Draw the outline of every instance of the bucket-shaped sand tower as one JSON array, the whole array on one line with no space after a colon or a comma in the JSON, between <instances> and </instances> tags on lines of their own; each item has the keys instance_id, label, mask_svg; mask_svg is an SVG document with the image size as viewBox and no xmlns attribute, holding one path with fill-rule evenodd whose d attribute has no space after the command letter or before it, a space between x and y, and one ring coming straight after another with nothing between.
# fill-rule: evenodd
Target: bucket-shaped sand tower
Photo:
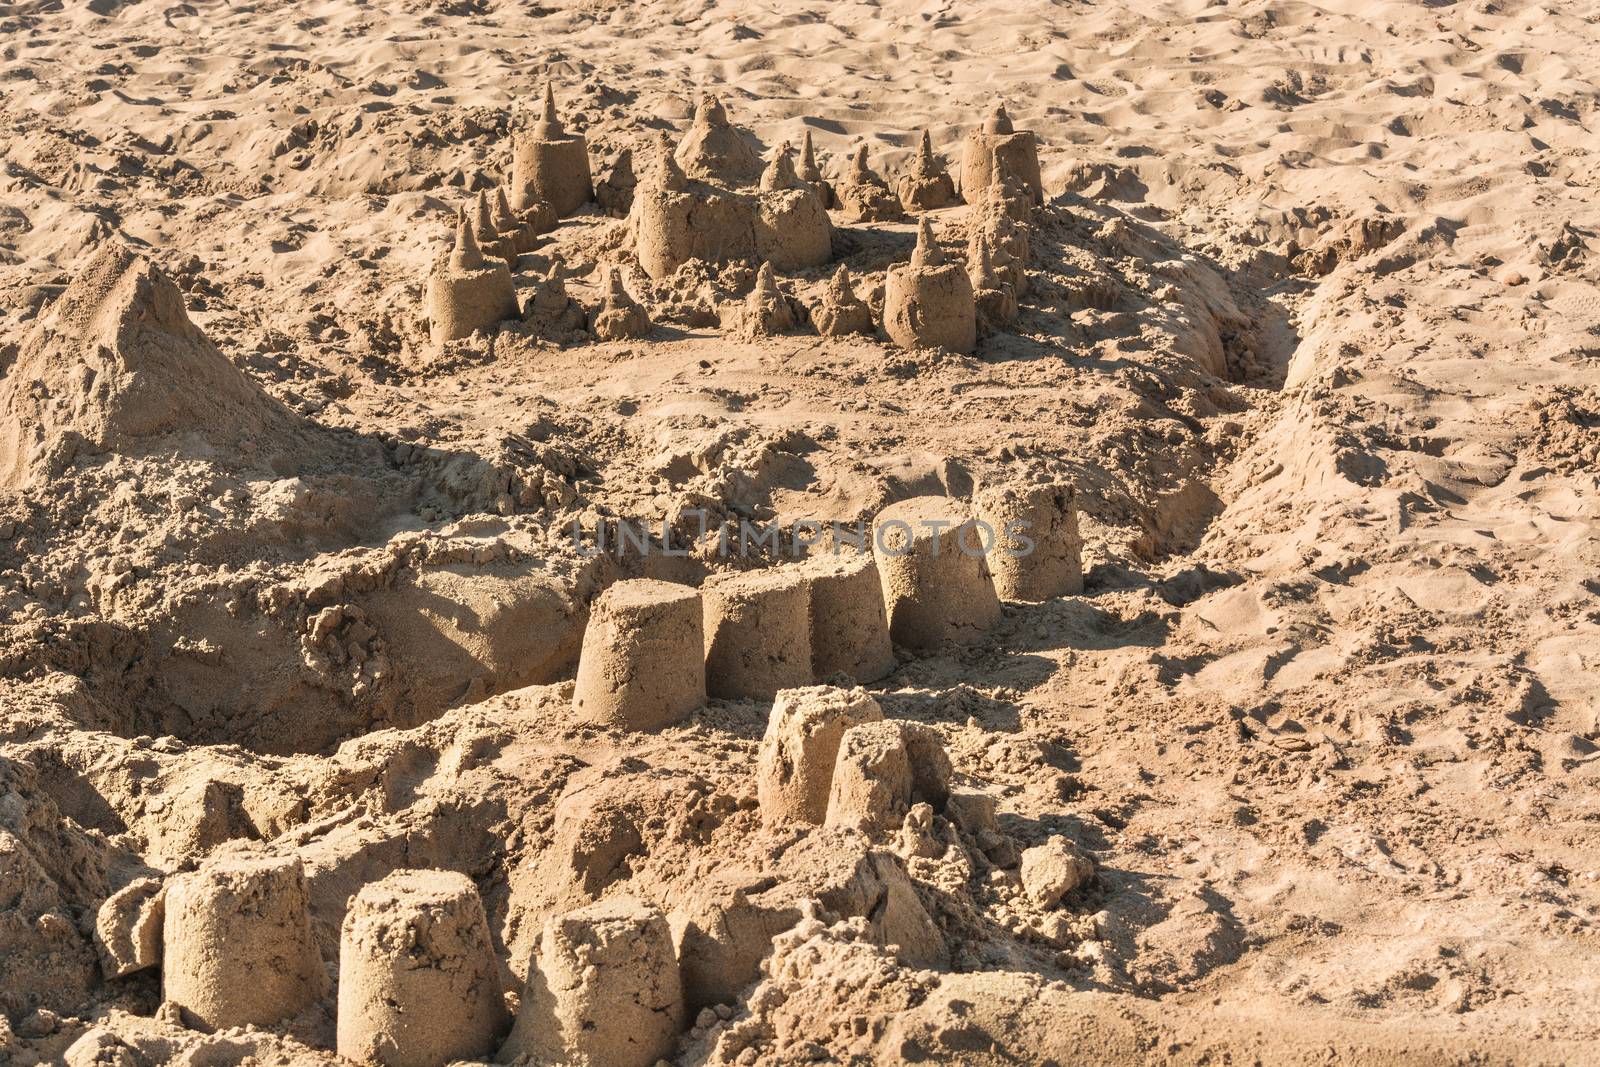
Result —
<instances>
[{"instance_id":1,"label":"bucket-shaped sand tower","mask_svg":"<svg viewBox=\"0 0 1600 1067\"><path fill-rule=\"evenodd\" d=\"M977 202L981 193L1008 171L1022 181L1035 203L1043 203L1043 190L1036 138L1031 131L1016 131L1002 101L997 106L981 127L970 134L965 143L962 167L961 193L969 204Z\"/></svg>"},{"instance_id":2,"label":"bucket-shaped sand tower","mask_svg":"<svg viewBox=\"0 0 1600 1067\"><path fill-rule=\"evenodd\" d=\"M299 857L240 854L213 858L195 871L174 877L167 889L163 924L162 999L177 1004L190 1022L210 1030L252 1025L266 1027L302 1012L324 994L328 978L312 935L306 877Z\"/></svg>"},{"instance_id":3,"label":"bucket-shaped sand tower","mask_svg":"<svg viewBox=\"0 0 1600 1067\"><path fill-rule=\"evenodd\" d=\"M1009 600L1040 601L1063 595L1082 593L1083 585L1081 558L1082 542L1078 527L1075 489L1068 483L1053 483L1023 486L1001 486L982 490L975 498L976 513L996 532L997 546L988 559L998 595Z\"/></svg>"},{"instance_id":4,"label":"bucket-shaped sand tower","mask_svg":"<svg viewBox=\"0 0 1600 1067\"><path fill-rule=\"evenodd\" d=\"M883 720L880 707L865 690L814 686L780 691L776 696L758 756L757 794L763 821L770 826L789 822L820 825L826 817L836 760L845 731L859 724Z\"/></svg>"},{"instance_id":5,"label":"bucket-shaped sand tower","mask_svg":"<svg viewBox=\"0 0 1600 1067\"><path fill-rule=\"evenodd\" d=\"M638 579L615 582L596 600L585 631L573 699L574 717L581 722L627 730L656 730L680 721L706 701L703 607L700 594L692 587L661 581Z\"/></svg>"},{"instance_id":6,"label":"bucket-shaped sand tower","mask_svg":"<svg viewBox=\"0 0 1600 1067\"><path fill-rule=\"evenodd\" d=\"M825 553L807 560L803 566L811 582L813 674L819 679L842 673L860 683L877 682L896 667L879 576L873 555L863 552Z\"/></svg>"},{"instance_id":7,"label":"bucket-shaped sand tower","mask_svg":"<svg viewBox=\"0 0 1600 1067\"><path fill-rule=\"evenodd\" d=\"M567 216L592 199L594 194L586 141L582 135L567 133L557 113L551 86L547 84L538 121L528 130L516 135L513 141L512 183L514 207L523 211L539 200L547 201L559 216Z\"/></svg>"},{"instance_id":8,"label":"bucket-shaped sand tower","mask_svg":"<svg viewBox=\"0 0 1600 1067\"><path fill-rule=\"evenodd\" d=\"M464 216L459 220L455 250L438 264L428 280L425 297L425 310L429 321L430 339L435 346L469 336L477 330L489 328L501 321L518 317L519 312L515 288L509 269L504 261L487 259L478 247L471 222Z\"/></svg>"},{"instance_id":9,"label":"bucket-shaped sand tower","mask_svg":"<svg viewBox=\"0 0 1600 1067\"><path fill-rule=\"evenodd\" d=\"M727 699L771 699L778 690L807 685L812 681L810 583L802 568L794 566L715 576L701 586L705 619L707 689L710 695Z\"/></svg>"},{"instance_id":10,"label":"bucket-shaped sand tower","mask_svg":"<svg viewBox=\"0 0 1600 1067\"><path fill-rule=\"evenodd\" d=\"M498 967L483 906L473 883L460 873L437 870L401 870L362 888L353 901L342 926L337 1014L337 1050L340 1056L358 1063L395 1067L437 1067L453 1060L488 1057L503 1034L507 1020Z\"/></svg>"},{"instance_id":11,"label":"bucket-shaped sand tower","mask_svg":"<svg viewBox=\"0 0 1600 1067\"><path fill-rule=\"evenodd\" d=\"M657 908L629 897L615 897L547 920L541 930L513 1032L497 1058L506 1063L525 1057L536 1063L558 1063L575 1067L648 1067L670 1054L685 1017L681 977L668 922Z\"/></svg>"},{"instance_id":12,"label":"bucket-shaped sand tower","mask_svg":"<svg viewBox=\"0 0 1600 1067\"><path fill-rule=\"evenodd\" d=\"M1001 610L984 550L993 546L962 502L946 497L916 497L887 507L874 519L873 546L893 641L906 647L928 649L951 643L973 643L1000 620Z\"/></svg>"},{"instance_id":13,"label":"bucket-shaped sand tower","mask_svg":"<svg viewBox=\"0 0 1600 1067\"><path fill-rule=\"evenodd\" d=\"M909 264L889 270L886 282L882 326L892 341L903 348L936 347L959 353L971 353L976 345L976 308L974 291L967 273L960 265L948 261L934 239L929 221L925 215L919 225L917 244Z\"/></svg>"}]
</instances>

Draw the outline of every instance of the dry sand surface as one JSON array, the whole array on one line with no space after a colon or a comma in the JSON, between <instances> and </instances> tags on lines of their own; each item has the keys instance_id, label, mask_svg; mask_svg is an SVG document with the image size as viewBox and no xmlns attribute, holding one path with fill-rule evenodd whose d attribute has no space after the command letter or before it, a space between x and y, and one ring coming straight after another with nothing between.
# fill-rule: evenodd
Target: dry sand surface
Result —
<instances>
[{"instance_id":1,"label":"dry sand surface","mask_svg":"<svg viewBox=\"0 0 1600 1067\"><path fill-rule=\"evenodd\" d=\"M0 1063L116 1067L484 1061L591 1064L1600 1063L1600 294L1600 7L1519 0L672 2L0 0ZM930 555L796 561L788 541L725 557L700 533L752 520L863 521L894 513L1044 515L1054 556L1018 571ZM571 534L623 519L668 526L682 551L579 552ZM1037 176L1023 140L985 130L997 101L1037 141Z\"/></svg>"}]
</instances>

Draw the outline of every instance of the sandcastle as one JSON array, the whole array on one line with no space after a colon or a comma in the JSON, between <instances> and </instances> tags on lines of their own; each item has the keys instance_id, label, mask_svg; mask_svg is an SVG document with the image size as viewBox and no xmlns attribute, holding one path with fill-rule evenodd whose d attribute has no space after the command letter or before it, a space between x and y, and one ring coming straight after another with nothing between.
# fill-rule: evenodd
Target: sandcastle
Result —
<instances>
[{"instance_id":1,"label":"sandcastle","mask_svg":"<svg viewBox=\"0 0 1600 1067\"><path fill-rule=\"evenodd\" d=\"M586 328L587 317L582 307L569 294L561 276L562 264L557 260L552 260L548 270L542 278L537 279L524 305L522 318L539 336L563 340Z\"/></svg>"},{"instance_id":2,"label":"sandcastle","mask_svg":"<svg viewBox=\"0 0 1600 1067\"><path fill-rule=\"evenodd\" d=\"M750 135L732 124L720 99L713 94L706 94L700 99L692 124L677 148L675 158L684 173L694 179L737 186L754 183L761 174L762 166Z\"/></svg>"},{"instance_id":3,"label":"sandcastle","mask_svg":"<svg viewBox=\"0 0 1600 1067\"><path fill-rule=\"evenodd\" d=\"M785 333L795 329L803 322L804 313L794 300L780 289L769 263L764 263L758 272L755 286L737 311L734 333L746 340Z\"/></svg>"},{"instance_id":4,"label":"sandcastle","mask_svg":"<svg viewBox=\"0 0 1600 1067\"><path fill-rule=\"evenodd\" d=\"M965 144L962 166L962 194L969 203L975 203L983 191L999 180L1002 170L1008 169L1023 182L1035 203L1043 203L1043 188L1038 153L1037 139L1031 131L1016 131L1003 103L999 102L982 126L969 135Z\"/></svg>"},{"instance_id":5,"label":"sandcastle","mask_svg":"<svg viewBox=\"0 0 1600 1067\"><path fill-rule=\"evenodd\" d=\"M548 919L542 929L513 1030L498 1058L504 1062L526 1057L538 1063L560 1063L580 1067L648 1067L669 1054L685 1022L684 996L676 952L667 919L653 906L629 897L615 897Z\"/></svg>"},{"instance_id":6,"label":"sandcastle","mask_svg":"<svg viewBox=\"0 0 1600 1067\"><path fill-rule=\"evenodd\" d=\"M474 884L462 874L438 870L400 870L362 888L346 913L341 932L336 1046L341 1057L360 1063L396 1067L429 1067L454 1060L484 1057L493 1051L507 1023L499 972L485 912Z\"/></svg>"},{"instance_id":7,"label":"sandcastle","mask_svg":"<svg viewBox=\"0 0 1600 1067\"><path fill-rule=\"evenodd\" d=\"M817 686L782 690L776 696L758 756L757 795L763 820L770 825L791 822L819 825L825 821L839 747L846 730L864 723L880 721L883 716L878 704L864 691Z\"/></svg>"},{"instance_id":8,"label":"sandcastle","mask_svg":"<svg viewBox=\"0 0 1600 1067\"><path fill-rule=\"evenodd\" d=\"M605 341L643 338L648 335L652 325L647 310L630 295L623 282L619 268L612 267L607 270L602 300L589 315L589 328L597 339Z\"/></svg>"},{"instance_id":9,"label":"sandcastle","mask_svg":"<svg viewBox=\"0 0 1600 1067\"><path fill-rule=\"evenodd\" d=\"M853 828L878 838L900 829L913 805L921 802L942 809L947 796L951 764L936 733L928 727L909 722L885 720L867 722L847 728L839 740L824 822L826 826Z\"/></svg>"},{"instance_id":10,"label":"sandcastle","mask_svg":"<svg viewBox=\"0 0 1600 1067\"><path fill-rule=\"evenodd\" d=\"M907 211L928 211L946 207L959 202L954 183L943 162L933 153L929 131L923 130L918 149L907 170L896 182L896 191L900 202Z\"/></svg>"},{"instance_id":11,"label":"sandcastle","mask_svg":"<svg viewBox=\"0 0 1600 1067\"><path fill-rule=\"evenodd\" d=\"M862 222L884 222L901 220L904 215L899 199L891 192L886 182L872 170L868 162L868 147L862 142L853 155L844 178L836 190L839 206L850 220Z\"/></svg>"},{"instance_id":12,"label":"sandcastle","mask_svg":"<svg viewBox=\"0 0 1600 1067\"><path fill-rule=\"evenodd\" d=\"M652 279L664 278L693 258L715 264L740 259L769 262L778 270L794 270L825 263L832 256L832 225L816 188L798 178L786 153L779 151L761 189L742 190L738 181L724 175L705 176L692 181L680 165L664 135L658 142L655 165L635 196L630 220L637 258Z\"/></svg>"},{"instance_id":13,"label":"sandcastle","mask_svg":"<svg viewBox=\"0 0 1600 1067\"><path fill-rule=\"evenodd\" d=\"M503 186L496 188L494 197L491 204L491 215L493 223L501 238L510 242L513 257L532 250L537 242L537 233L531 223L524 219L519 219L511 209Z\"/></svg>"},{"instance_id":14,"label":"sandcastle","mask_svg":"<svg viewBox=\"0 0 1600 1067\"><path fill-rule=\"evenodd\" d=\"M984 552L989 546L974 519L960 502L947 497L916 497L887 507L874 519L873 546L893 640L910 648L935 648L947 643L969 643L977 640L1001 618L1000 605Z\"/></svg>"},{"instance_id":15,"label":"sandcastle","mask_svg":"<svg viewBox=\"0 0 1600 1067\"><path fill-rule=\"evenodd\" d=\"M800 567L780 567L764 570L714 576L701 587L705 613L706 675L709 695L731 699L771 699L778 690L811 684L812 676L810 583Z\"/></svg>"},{"instance_id":16,"label":"sandcastle","mask_svg":"<svg viewBox=\"0 0 1600 1067\"><path fill-rule=\"evenodd\" d=\"M524 211L540 200L547 202L558 216L565 217L593 199L594 194L586 141L582 134L568 134L557 113L552 88L547 82L539 120L531 128L516 135L513 142L512 181L514 207Z\"/></svg>"},{"instance_id":17,"label":"sandcastle","mask_svg":"<svg viewBox=\"0 0 1600 1067\"><path fill-rule=\"evenodd\" d=\"M1019 308L1017 295L1010 279L995 267L993 241L985 234L976 233L971 241L967 266L974 294L978 328L981 333L990 333L998 330L1017 315Z\"/></svg>"},{"instance_id":18,"label":"sandcastle","mask_svg":"<svg viewBox=\"0 0 1600 1067\"><path fill-rule=\"evenodd\" d=\"M195 871L175 877L167 887L162 936L162 998L178 1005L187 1020L209 1030L252 1025L265 1027L299 1014L323 995L328 980L311 931L308 885L299 857L243 854L213 858Z\"/></svg>"},{"instance_id":19,"label":"sandcastle","mask_svg":"<svg viewBox=\"0 0 1600 1067\"><path fill-rule=\"evenodd\" d=\"M862 684L879 680L896 667L877 566L870 553L835 553L818 554L803 565L811 585L813 674L820 679L840 673Z\"/></svg>"},{"instance_id":20,"label":"sandcastle","mask_svg":"<svg viewBox=\"0 0 1600 1067\"><path fill-rule=\"evenodd\" d=\"M437 264L427 283L425 305L432 343L436 346L472 335L501 321L518 317L517 297L510 272L505 262L485 259L478 246L472 224L464 217L459 221L455 249Z\"/></svg>"},{"instance_id":21,"label":"sandcastle","mask_svg":"<svg viewBox=\"0 0 1600 1067\"><path fill-rule=\"evenodd\" d=\"M840 264L835 273L825 286L818 304L811 311L811 319L819 334L825 336L844 336L852 334L870 334L874 332L874 324L870 307L855 293L848 269L844 264Z\"/></svg>"},{"instance_id":22,"label":"sandcastle","mask_svg":"<svg viewBox=\"0 0 1600 1067\"><path fill-rule=\"evenodd\" d=\"M700 594L692 588L658 580L622 580L609 587L594 603L584 636L573 700L574 717L581 722L630 730L654 730L676 723L706 702L703 607Z\"/></svg>"},{"instance_id":23,"label":"sandcastle","mask_svg":"<svg viewBox=\"0 0 1600 1067\"><path fill-rule=\"evenodd\" d=\"M1007 600L1041 601L1062 595L1082 593L1083 581L1081 562L1082 541L1078 528L1075 490L1070 484L1054 483L1016 487L1001 486L980 491L973 502L980 517L995 531L997 543L989 558L996 591Z\"/></svg>"},{"instance_id":24,"label":"sandcastle","mask_svg":"<svg viewBox=\"0 0 1600 1067\"><path fill-rule=\"evenodd\" d=\"M886 284L882 327L892 341L904 348L938 347L961 353L971 353L976 346L976 307L972 284L962 266L948 262L934 238L927 217L920 221L916 248L908 265L889 270Z\"/></svg>"}]
</instances>

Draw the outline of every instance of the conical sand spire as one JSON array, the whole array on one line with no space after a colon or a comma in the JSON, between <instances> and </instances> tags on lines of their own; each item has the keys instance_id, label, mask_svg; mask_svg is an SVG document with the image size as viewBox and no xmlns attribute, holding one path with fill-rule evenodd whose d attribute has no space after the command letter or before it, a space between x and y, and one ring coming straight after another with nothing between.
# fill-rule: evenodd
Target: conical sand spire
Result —
<instances>
[{"instance_id":1,"label":"conical sand spire","mask_svg":"<svg viewBox=\"0 0 1600 1067\"><path fill-rule=\"evenodd\" d=\"M920 220L916 247L911 258L911 265L917 268L941 266L945 264L945 258L933 235L930 223L925 215Z\"/></svg>"},{"instance_id":2,"label":"conical sand spire","mask_svg":"<svg viewBox=\"0 0 1600 1067\"><path fill-rule=\"evenodd\" d=\"M708 93L702 96L696 115L695 122L707 126L724 126L730 123L724 106L716 95Z\"/></svg>"},{"instance_id":3,"label":"conical sand spire","mask_svg":"<svg viewBox=\"0 0 1600 1067\"><path fill-rule=\"evenodd\" d=\"M788 142L783 142L779 147L774 157L762 175L760 186L763 191L777 191L798 187L801 183L793 165L792 148Z\"/></svg>"},{"instance_id":4,"label":"conical sand spire","mask_svg":"<svg viewBox=\"0 0 1600 1067\"><path fill-rule=\"evenodd\" d=\"M815 157L812 131L808 128L804 131L801 150L800 175L808 181L819 181L822 176Z\"/></svg>"},{"instance_id":5,"label":"conical sand spire","mask_svg":"<svg viewBox=\"0 0 1600 1067\"><path fill-rule=\"evenodd\" d=\"M829 283L836 292L853 292L851 278L846 264L841 263Z\"/></svg>"},{"instance_id":6,"label":"conical sand spire","mask_svg":"<svg viewBox=\"0 0 1600 1067\"><path fill-rule=\"evenodd\" d=\"M485 262L473 233L473 228L464 214L459 218L455 246L450 262L451 268L458 271L479 270L485 268Z\"/></svg>"},{"instance_id":7,"label":"conical sand spire","mask_svg":"<svg viewBox=\"0 0 1600 1067\"><path fill-rule=\"evenodd\" d=\"M565 137L565 131L556 109L552 84L546 81L540 116L535 127L537 136L544 140L549 140Z\"/></svg>"},{"instance_id":8,"label":"conical sand spire","mask_svg":"<svg viewBox=\"0 0 1600 1067\"><path fill-rule=\"evenodd\" d=\"M621 272L616 266L608 268L606 301L618 304L626 304L631 303L632 299L624 284Z\"/></svg>"},{"instance_id":9,"label":"conical sand spire","mask_svg":"<svg viewBox=\"0 0 1600 1067\"><path fill-rule=\"evenodd\" d=\"M492 208L492 220L497 230L504 234L516 228L518 224L510 208L503 186L497 187Z\"/></svg>"},{"instance_id":10,"label":"conical sand spire","mask_svg":"<svg viewBox=\"0 0 1600 1067\"><path fill-rule=\"evenodd\" d=\"M1009 134L1014 132L1014 127L1003 100L997 102L986 123L986 132L993 134Z\"/></svg>"},{"instance_id":11,"label":"conical sand spire","mask_svg":"<svg viewBox=\"0 0 1600 1067\"><path fill-rule=\"evenodd\" d=\"M781 297L770 262L763 262L758 272L754 292L758 300L767 299L777 299Z\"/></svg>"},{"instance_id":12,"label":"conical sand spire","mask_svg":"<svg viewBox=\"0 0 1600 1067\"><path fill-rule=\"evenodd\" d=\"M688 183L687 177L675 158L675 150L664 130L658 135L656 160L653 178L658 188L675 192L687 189Z\"/></svg>"},{"instance_id":13,"label":"conical sand spire","mask_svg":"<svg viewBox=\"0 0 1600 1067\"><path fill-rule=\"evenodd\" d=\"M868 163L868 147L863 141L857 148L852 158L851 169L851 179L857 183L871 181L874 177Z\"/></svg>"},{"instance_id":14,"label":"conical sand spire","mask_svg":"<svg viewBox=\"0 0 1600 1067\"><path fill-rule=\"evenodd\" d=\"M917 159L919 167L925 171L931 171L936 167L932 149L930 131L923 129L920 140Z\"/></svg>"}]
</instances>

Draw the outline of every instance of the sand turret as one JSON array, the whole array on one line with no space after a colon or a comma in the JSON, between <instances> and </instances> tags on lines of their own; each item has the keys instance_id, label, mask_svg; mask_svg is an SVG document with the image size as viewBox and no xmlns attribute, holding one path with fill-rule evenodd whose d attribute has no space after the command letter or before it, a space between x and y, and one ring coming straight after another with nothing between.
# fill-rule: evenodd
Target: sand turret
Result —
<instances>
[{"instance_id":1,"label":"sand turret","mask_svg":"<svg viewBox=\"0 0 1600 1067\"><path fill-rule=\"evenodd\" d=\"M813 673L821 680L842 674L861 684L880 680L897 666L888 629L887 615L876 565L871 553L841 552L821 553L802 564L811 584Z\"/></svg>"},{"instance_id":2,"label":"sand turret","mask_svg":"<svg viewBox=\"0 0 1600 1067\"><path fill-rule=\"evenodd\" d=\"M177 1004L188 1021L208 1030L252 1025L267 1026L291 1017L311 1006L325 991L328 979L312 934L308 888L303 865L297 857L247 854L211 859L194 872L177 876L167 888L163 923L162 998Z\"/></svg>"},{"instance_id":3,"label":"sand turret","mask_svg":"<svg viewBox=\"0 0 1600 1067\"><path fill-rule=\"evenodd\" d=\"M476 242L483 255L506 261L508 266L514 265L517 257L513 235L503 233L495 214L492 202L486 190L480 190L467 213Z\"/></svg>"},{"instance_id":4,"label":"sand turret","mask_svg":"<svg viewBox=\"0 0 1600 1067\"><path fill-rule=\"evenodd\" d=\"M706 702L702 598L694 588L667 582L640 579L619 581L608 588L595 602L585 631L573 699L574 718L579 722L626 730L656 730L677 723Z\"/></svg>"},{"instance_id":5,"label":"sand turret","mask_svg":"<svg viewBox=\"0 0 1600 1067\"><path fill-rule=\"evenodd\" d=\"M1019 304L1010 280L995 267L991 238L980 232L974 234L970 245L967 266L973 289L979 330L985 334L999 330L1017 314Z\"/></svg>"},{"instance_id":6,"label":"sand turret","mask_svg":"<svg viewBox=\"0 0 1600 1067\"><path fill-rule=\"evenodd\" d=\"M638 339L648 335L652 325L647 310L631 296L624 285L619 269L612 267L607 270L601 303L590 313L589 323L591 332L600 340Z\"/></svg>"},{"instance_id":7,"label":"sand turret","mask_svg":"<svg viewBox=\"0 0 1600 1067\"><path fill-rule=\"evenodd\" d=\"M899 201L889 189L887 183L869 166L867 145L863 142L853 154L844 179L836 191L841 208L850 220L863 222L882 221L895 221L903 218L904 214Z\"/></svg>"},{"instance_id":8,"label":"sand turret","mask_svg":"<svg viewBox=\"0 0 1600 1067\"><path fill-rule=\"evenodd\" d=\"M778 690L811 684L812 676L810 586L800 567L782 567L715 576L701 586L705 615L707 687L711 695L727 699L770 699Z\"/></svg>"},{"instance_id":9,"label":"sand turret","mask_svg":"<svg viewBox=\"0 0 1600 1067\"><path fill-rule=\"evenodd\" d=\"M486 915L475 885L461 873L439 870L400 870L359 890L345 916L341 933L337 1011L337 1048L340 1056L357 1063L396 1067L427 1067L456 1060L482 1058L493 1052L509 1021Z\"/></svg>"},{"instance_id":10,"label":"sand turret","mask_svg":"<svg viewBox=\"0 0 1600 1067\"><path fill-rule=\"evenodd\" d=\"M1068 483L1048 483L1016 487L1006 486L987 488L977 494L973 503L980 518L996 532L996 547L988 559L998 595L1008 600L1041 601L1064 595L1083 592L1081 555L1082 541L1078 526L1075 488Z\"/></svg>"},{"instance_id":11,"label":"sand turret","mask_svg":"<svg viewBox=\"0 0 1600 1067\"><path fill-rule=\"evenodd\" d=\"M994 547L962 502L944 497L917 497L894 504L880 512L874 521L873 547L894 642L912 648L935 648L946 643L972 643L1000 620L1001 611L985 550Z\"/></svg>"},{"instance_id":12,"label":"sand turret","mask_svg":"<svg viewBox=\"0 0 1600 1067\"><path fill-rule=\"evenodd\" d=\"M960 265L948 262L933 237L930 224L925 216L920 223L916 248L908 265L890 269L887 276L883 317L884 330L895 343L904 348L938 347L961 353L972 353L976 343L976 311L973 289L969 278Z\"/></svg>"},{"instance_id":13,"label":"sand turret","mask_svg":"<svg viewBox=\"0 0 1600 1067\"><path fill-rule=\"evenodd\" d=\"M826 336L842 336L850 334L871 334L875 330L870 308L855 292L847 267L842 263L824 287L821 300L811 311L811 318L819 334Z\"/></svg>"},{"instance_id":14,"label":"sand turret","mask_svg":"<svg viewBox=\"0 0 1600 1067\"><path fill-rule=\"evenodd\" d=\"M538 119L532 126L514 137L512 171L513 206L519 210L527 208L538 200L547 201L558 216L567 216L594 198L586 140L582 135L567 132L557 113L552 86L547 83Z\"/></svg>"},{"instance_id":15,"label":"sand turret","mask_svg":"<svg viewBox=\"0 0 1600 1067\"><path fill-rule=\"evenodd\" d=\"M783 142L778 148L763 173L760 182L760 191L765 192L776 192L801 187L802 183L795 169L793 158L793 150L788 142Z\"/></svg>"},{"instance_id":16,"label":"sand turret","mask_svg":"<svg viewBox=\"0 0 1600 1067\"><path fill-rule=\"evenodd\" d=\"M826 817L835 766L841 741L847 729L864 723L882 721L880 705L864 690L814 686L782 690L775 698L758 756L757 795L763 820L768 826L792 822L820 825Z\"/></svg>"},{"instance_id":17,"label":"sand turret","mask_svg":"<svg viewBox=\"0 0 1600 1067\"><path fill-rule=\"evenodd\" d=\"M958 202L954 182L942 161L933 153L929 131L923 130L918 149L905 173L897 180L896 191L901 203L907 211L927 211L946 207Z\"/></svg>"},{"instance_id":18,"label":"sand turret","mask_svg":"<svg viewBox=\"0 0 1600 1067\"><path fill-rule=\"evenodd\" d=\"M693 123L678 146L676 157L684 172L692 178L735 188L756 183L763 169L752 136L732 124L720 99L712 94L705 94L698 105Z\"/></svg>"},{"instance_id":19,"label":"sand turret","mask_svg":"<svg viewBox=\"0 0 1600 1067\"><path fill-rule=\"evenodd\" d=\"M965 143L962 166L962 194L969 203L975 203L986 188L998 180L1003 169L1009 169L1024 184L1035 203L1043 203L1043 191L1036 139L1032 131L1016 131L1003 102L998 102L982 126L970 134Z\"/></svg>"},{"instance_id":20,"label":"sand turret","mask_svg":"<svg viewBox=\"0 0 1600 1067\"><path fill-rule=\"evenodd\" d=\"M518 317L517 297L509 269L503 261L485 259L478 246L472 225L464 217L459 221L455 247L450 255L441 260L428 280L425 296L425 307L432 343L437 346L488 328L501 321Z\"/></svg>"},{"instance_id":21,"label":"sand turret","mask_svg":"<svg viewBox=\"0 0 1600 1067\"><path fill-rule=\"evenodd\" d=\"M803 319L803 313L794 300L780 289L770 263L764 263L758 272L755 286L738 311L735 334L745 339L777 335L796 329Z\"/></svg>"},{"instance_id":22,"label":"sand turret","mask_svg":"<svg viewBox=\"0 0 1600 1067\"><path fill-rule=\"evenodd\" d=\"M812 133L808 127L803 134L800 160L797 170L798 176L816 190L825 208L831 210L837 207L838 203L833 186L824 176L816 159Z\"/></svg>"}]
</instances>

